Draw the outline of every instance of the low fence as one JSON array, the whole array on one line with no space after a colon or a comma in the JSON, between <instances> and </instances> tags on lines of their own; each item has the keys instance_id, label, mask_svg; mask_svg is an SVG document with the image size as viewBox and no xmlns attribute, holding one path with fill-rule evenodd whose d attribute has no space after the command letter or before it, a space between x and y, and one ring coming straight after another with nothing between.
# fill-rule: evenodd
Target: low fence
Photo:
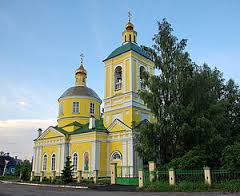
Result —
<instances>
[{"instance_id":1,"label":"low fence","mask_svg":"<svg viewBox=\"0 0 240 196\"><path fill-rule=\"evenodd\" d=\"M135 171L133 166L119 166L117 167L116 178L116 182L117 184L126 185L138 185L139 181L138 180L138 171Z\"/></svg>"},{"instance_id":2,"label":"low fence","mask_svg":"<svg viewBox=\"0 0 240 196\"><path fill-rule=\"evenodd\" d=\"M172 169L168 171L169 170L161 170L151 171L143 170L144 180L144 185L147 185L153 182L165 183L169 183L171 185L176 185L182 182L202 182L207 184L210 185L213 183L219 183L232 180L240 180L240 171L217 170L210 170L210 168L204 168L206 169L196 170L174 170Z\"/></svg>"},{"instance_id":3,"label":"low fence","mask_svg":"<svg viewBox=\"0 0 240 196\"><path fill-rule=\"evenodd\" d=\"M212 182L223 182L233 180L240 180L240 171L236 171L220 170L212 170L211 172L211 176Z\"/></svg>"},{"instance_id":4,"label":"low fence","mask_svg":"<svg viewBox=\"0 0 240 196\"><path fill-rule=\"evenodd\" d=\"M176 170L176 183L179 183L183 181L189 181L193 182L202 181L204 180L204 171L203 169L201 170Z\"/></svg>"}]
</instances>

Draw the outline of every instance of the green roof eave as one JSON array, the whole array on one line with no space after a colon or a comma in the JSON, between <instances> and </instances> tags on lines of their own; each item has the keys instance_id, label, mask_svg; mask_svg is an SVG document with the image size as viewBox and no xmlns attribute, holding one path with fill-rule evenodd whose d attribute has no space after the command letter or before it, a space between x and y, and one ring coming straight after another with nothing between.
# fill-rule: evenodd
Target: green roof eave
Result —
<instances>
[{"instance_id":1,"label":"green roof eave","mask_svg":"<svg viewBox=\"0 0 240 196\"><path fill-rule=\"evenodd\" d=\"M107 58L103 60L103 62L115 57L132 50L133 51L146 58L152 61L150 57L147 53L147 52L142 49L141 47L134 43L130 42L125 44L124 44L113 51Z\"/></svg>"}]
</instances>

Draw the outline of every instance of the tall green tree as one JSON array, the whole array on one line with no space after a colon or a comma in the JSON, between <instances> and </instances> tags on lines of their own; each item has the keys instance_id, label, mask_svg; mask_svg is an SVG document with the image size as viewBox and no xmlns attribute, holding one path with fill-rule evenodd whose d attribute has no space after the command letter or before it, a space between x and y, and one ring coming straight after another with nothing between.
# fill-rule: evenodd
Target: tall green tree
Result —
<instances>
[{"instance_id":1,"label":"tall green tree","mask_svg":"<svg viewBox=\"0 0 240 196\"><path fill-rule=\"evenodd\" d=\"M67 155L65 165L63 171L62 169L62 173L61 176L64 183L69 183L73 181L73 175L72 177L73 173L73 165L71 163L71 158L72 157L68 156Z\"/></svg>"},{"instance_id":2,"label":"tall green tree","mask_svg":"<svg viewBox=\"0 0 240 196\"><path fill-rule=\"evenodd\" d=\"M154 35L152 47L142 46L148 52L155 64L155 68L159 70L159 75L150 76L147 72L143 74L144 81L147 88L139 92L140 96L155 116L156 120L153 124L147 121L135 125L134 134L136 142L136 148L140 155L146 160L154 160L162 164L168 163L174 159L178 161L185 160L191 154L196 155L196 159L192 159L193 163L188 163L190 168L198 160L211 166L216 167L220 165L221 158L219 156L222 152L225 146L236 140L240 134L239 119L240 112L239 103L239 88L231 79L225 84L222 74L219 70L210 68L207 64L200 66L196 65L191 59L189 53L185 51L187 40L183 39L179 41L177 37L173 35L173 30L170 24L165 19L158 23L158 33ZM183 168L187 168L187 165L179 164ZM205 157L198 157L205 153ZM182 157L182 159L175 159Z\"/></svg>"}]
</instances>

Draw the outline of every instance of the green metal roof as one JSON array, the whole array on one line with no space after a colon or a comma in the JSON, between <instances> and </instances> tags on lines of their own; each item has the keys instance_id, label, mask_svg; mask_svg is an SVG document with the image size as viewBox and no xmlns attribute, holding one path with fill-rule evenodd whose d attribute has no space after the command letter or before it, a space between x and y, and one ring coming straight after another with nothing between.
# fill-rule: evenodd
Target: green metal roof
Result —
<instances>
[{"instance_id":1,"label":"green metal roof","mask_svg":"<svg viewBox=\"0 0 240 196\"><path fill-rule=\"evenodd\" d=\"M141 55L150 60L151 60L150 56L139 46L137 44L130 42L126 44L124 44L116 49L105 59L102 61L105 61L112 58L122 54L131 50Z\"/></svg>"},{"instance_id":2,"label":"green metal roof","mask_svg":"<svg viewBox=\"0 0 240 196\"><path fill-rule=\"evenodd\" d=\"M64 134L65 135L82 134L80 133L95 132L93 131L100 132L107 132L107 130L104 126L103 121L103 119L102 119L97 120L96 118L95 124L95 128L91 129L89 129L89 123L85 124L81 124L77 122L74 122L67 125L62 128L57 126L53 127L56 129L60 132ZM72 132L68 132L64 130L64 127L68 127L69 126L79 126L79 128Z\"/></svg>"}]
</instances>

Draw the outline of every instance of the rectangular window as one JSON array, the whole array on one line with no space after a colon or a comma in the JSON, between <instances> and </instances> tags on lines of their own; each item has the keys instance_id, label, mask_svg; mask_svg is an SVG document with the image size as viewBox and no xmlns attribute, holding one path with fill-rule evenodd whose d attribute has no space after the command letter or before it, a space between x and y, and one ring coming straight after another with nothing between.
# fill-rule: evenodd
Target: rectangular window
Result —
<instances>
[{"instance_id":1,"label":"rectangular window","mask_svg":"<svg viewBox=\"0 0 240 196\"><path fill-rule=\"evenodd\" d=\"M94 114L95 112L95 104L94 103L90 103L90 114Z\"/></svg>"},{"instance_id":2,"label":"rectangular window","mask_svg":"<svg viewBox=\"0 0 240 196\"><path fill-rule=\"evenodd\" d=\"M73 102L73 106L72 110L73 108L72 112L75 113L79 113L79 102Z\"/></svg>"},{"instance_id":3,"label":"rectangular window","mask_svg":"<svg viewBox=\"0 0 240 196\"><path fill-rule=\"evenodd\" d=\"M61 104L63 103L59 104L59 115L63 115L63 104Z\"/></svg>"}]
</instances>

